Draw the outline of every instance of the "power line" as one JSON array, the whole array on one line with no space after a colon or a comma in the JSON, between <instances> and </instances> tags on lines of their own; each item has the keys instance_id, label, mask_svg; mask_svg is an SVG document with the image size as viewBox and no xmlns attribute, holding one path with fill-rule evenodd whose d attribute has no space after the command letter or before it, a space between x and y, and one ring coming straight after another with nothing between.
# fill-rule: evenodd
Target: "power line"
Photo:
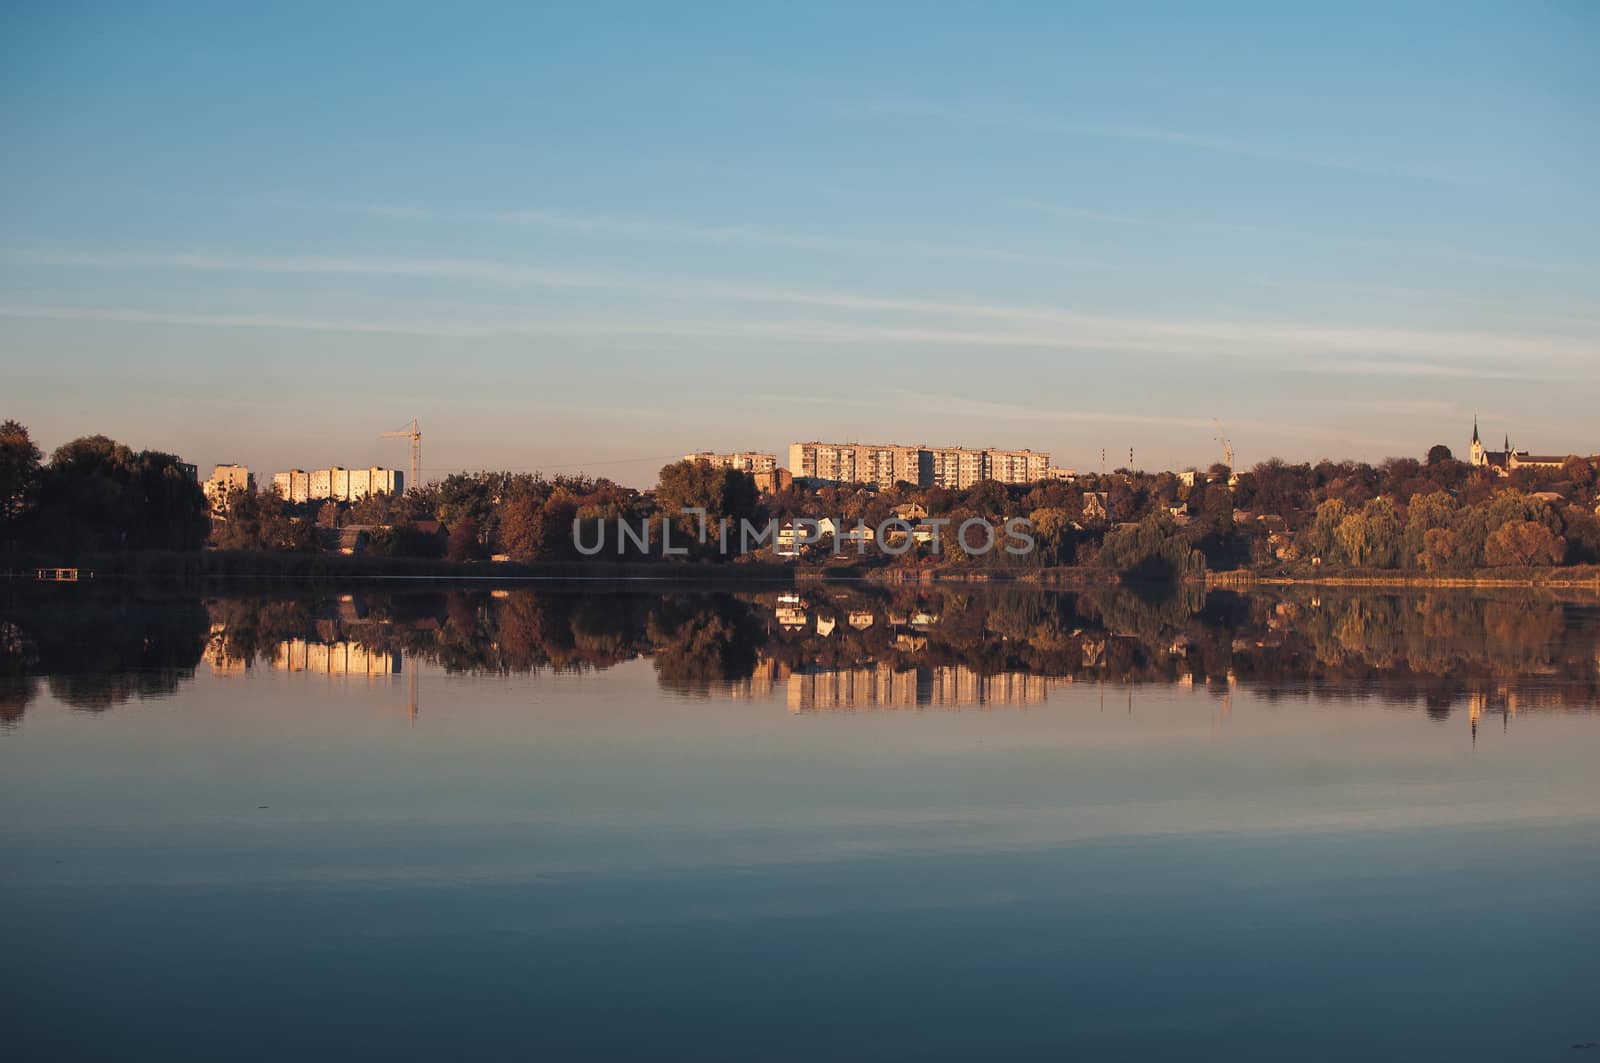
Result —
<instances>
[{"instance_id":1,"label":"power line","mask_svg":"<svg viewBox=\"0 0 1600 1063\"><path fill-rule=\"evenodd\" d=\"M626 464L635 464L660 461L666 462L682 460L682 454L673 454L623 459L610 459L552 464L526 465L502 465L489 470L486 466L482 471L540 471L552 469L579 468Z\"/></svg>"}]
</instances>

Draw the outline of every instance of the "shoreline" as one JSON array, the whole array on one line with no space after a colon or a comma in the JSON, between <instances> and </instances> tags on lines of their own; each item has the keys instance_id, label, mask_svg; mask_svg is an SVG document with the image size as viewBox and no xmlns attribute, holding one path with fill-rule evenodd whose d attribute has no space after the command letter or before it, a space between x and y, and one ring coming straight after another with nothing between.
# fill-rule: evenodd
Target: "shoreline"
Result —
<instances>
[{"instance_id":1,"label":"shoreline","mask_svg":"<svg viewBox=\"0 0 1600 1063\"><path fill-rule=\"evenodd\" d=\"M1118 577L1102 569L1081 566L971 568L967 567L814 566L754 561L726 564L662 561L490 562L367 557L332 554L286 554L221 551L182 553L154 551L84 556L74 564L37 558L12 559L0 576L7 583L38 582L36 569L78 568L81 583L130 581L190 585L231 582L301 584L411 583L674 583L781 586L858 583L886 586L997 585L1069 590L1118 584ZM1542 568L1513 577L1498 569L1443 575L1395 571L1291 573L1279 569L1210 571L1177 584L1223 590L1275 586L1465 589L1567 589L1600 592L1600 567L1584 566L1570 569Z\"/></svg>"}]
</instances>

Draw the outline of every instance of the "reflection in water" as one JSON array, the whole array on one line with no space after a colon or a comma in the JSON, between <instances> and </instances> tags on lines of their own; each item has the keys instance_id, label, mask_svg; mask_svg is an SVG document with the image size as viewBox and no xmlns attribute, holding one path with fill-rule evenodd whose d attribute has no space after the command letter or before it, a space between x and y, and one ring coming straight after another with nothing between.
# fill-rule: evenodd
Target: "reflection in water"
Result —
<instances>
[{"instance_id":1,"label":"reflection in water","mask_svg":"<svg viewBox=\"0 0 1600 1063\"><path fill-rule=\"evenodd\" d=\"M140 595L29 586L14 591L0 609L0 724L16 724L44 679L52 695L75 708L97 711L135 699L166 696L204 663L216 675L241 674L257 666L297 674L378 680L404 673L408 657L457 673L508 675L605 669L626 660L649 658L664 691L691 697L777 698L794 711L1038 706L1060 682L1174 683L1223 696L1240 684L1268 696L1379 697L1422 708L1440 720L1464 705L1474 729L1483 717L1544 708L1594 708L1600 698L1600 605L1588 599L1561 600L1536 594L1382 593L1295 589L1250 594L1194 591L1154 600L1118 587L1077 594L1031 590L816 588L779 593L588 593L518 590L208 598Z\"/></svg>"},{"instance_id":2,"label":"reflection in water","mask_svg":"<svg viewBox=\"0 0 1600 1063\"><path fill-rule=\"evenodd\" d=\"M1057 595L1024 589L803 587L779 593L463 591L146 598L114 588L8 586L0 596L0 934L14 958L7 1040L16 1059L216 1054L279 1060L290 1038L322 1057L650 1059L668 1045L696 1058L805 1060L889 1054L909 1060L1006 1058L1324 1060L1384 1058L1559 1059L1593 1038L1600 838L1595 719L1548 708L1595 708L1600 605L1531 595L1219 593L1150 600L1122 591ZM1495 1022L1477 1022L1485 979L1496 985ZM159 711L81 712L159 696ZM796 1023L797 1003L827 1021Z\"/></svg>"}]
</instances>

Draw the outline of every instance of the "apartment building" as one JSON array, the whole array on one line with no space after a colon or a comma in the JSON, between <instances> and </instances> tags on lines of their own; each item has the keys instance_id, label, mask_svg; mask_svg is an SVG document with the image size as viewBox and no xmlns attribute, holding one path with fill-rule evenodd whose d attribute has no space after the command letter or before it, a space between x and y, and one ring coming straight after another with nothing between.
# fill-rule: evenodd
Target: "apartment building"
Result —
<instances>
[{"instance_id":1,"label":"apartment building","mask_svg":"<svg viewBox=\"0 0 1600 1063\"><path fill-rule=\"evenodd\" d=\"M966 488L987 479L1016 484L1031 483L1045 478L1050 467L1048 453L1025 450L1010 451L948 447L808 442L790 444L789 467L794 476L889 487L900 480L924 487Z\"/></svg>"},{"instance_id":2,"label":"apartment building","mask_svg":"<svg viewBox=\"0 0 1600 1063\"><path fill-rule=\"evenodd\" d=\"M278 473L273 474L273 487L283 499L293 502L304 502L310 499L310 474L304 470L296 469Z\"/></svg>"},{"instance_id":3,"label":"apartment building","mask_svg":"<svg viewBox=\"0 0 1600 1063\"><path fill-rule=\"evenodd\" d=\"M211 477L201 483L203 493L213 512L222 512L228 494L235 489L254 491L255 487L254 477L246 466L229 463L215 466Z\"/></svg>"},{"instance_id":4,"label":"apartment building","mask_svg":"<svg viewBox=\"0 0 1600 1063\"><path fill-rule=\"evenodd\" d=\"M355 501L370 494L382 493L393 494L403 493L404 475L398 471L381 467L353 469L334 466L309 472L297 469L273 474L273 485L284 498L292 502L320 501L324 500Z\"/></svg>"},{"instance_id":5,"label":"apartment building","mask_svg":"<svg viewBox=\"0 0 1600 1063\"><path fill-rule=\"evenodd\" d=\"M990 477L986 451L954 447L932 449L932 486L950 489L964 489Z\"/></svg>"},{"instance_id":6,"label":"apartment building","mask_svg":"<svg viewBox=\"0 0 1600 1063\"><path fill-rule=\"evenodd\" d=\"M1024 449L1015 451L991 450L985 452L988 466L986 472L987 478L1010 484L1030 484L1047 478L1050 465L1048 455Z\"/></svg>"},{"instance_id":7,"label":"apartment building","mask_svg":"<svg viewBox=\"0 0 1600 1063\"><path fill-rule=\"evenodd\" d=\"M867 483L887 488L902 480L919 485L927 484L932 474L932 456L926 448L898 445L807 442L790 444L789 467L791 475L852 483Z\"/></svg>"},{"instance_id":8,"label":"apartment building","mask_svg":"<svg viewBox=\"0 0 1600 1063\"><path fill-rule=\"evenodd\" d=\"M684 461L704 461L718 468L728 468L755 474L772 472L778 466L776 454L761 452L740 452L721 454L708 451L684 455Z\"/></svg>"}]
</instances>

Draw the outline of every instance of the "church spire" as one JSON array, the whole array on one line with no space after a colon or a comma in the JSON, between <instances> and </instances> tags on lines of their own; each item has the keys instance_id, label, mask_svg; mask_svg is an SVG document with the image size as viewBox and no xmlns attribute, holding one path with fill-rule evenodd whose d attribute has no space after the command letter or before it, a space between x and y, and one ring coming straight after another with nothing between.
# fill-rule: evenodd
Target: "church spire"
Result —
<instances>
[{"instance_id":1,"label":"church spire","mask_svg":"<svg viewBox=\"0 0 1600 1063\"><path fill-rule=\"evenodd\" d=\"M1472 439L1472 443L1476 444L1480 442L1477 417L1475 415L1474 420L1474 425Z\"/></svg>"}]
</instances>

